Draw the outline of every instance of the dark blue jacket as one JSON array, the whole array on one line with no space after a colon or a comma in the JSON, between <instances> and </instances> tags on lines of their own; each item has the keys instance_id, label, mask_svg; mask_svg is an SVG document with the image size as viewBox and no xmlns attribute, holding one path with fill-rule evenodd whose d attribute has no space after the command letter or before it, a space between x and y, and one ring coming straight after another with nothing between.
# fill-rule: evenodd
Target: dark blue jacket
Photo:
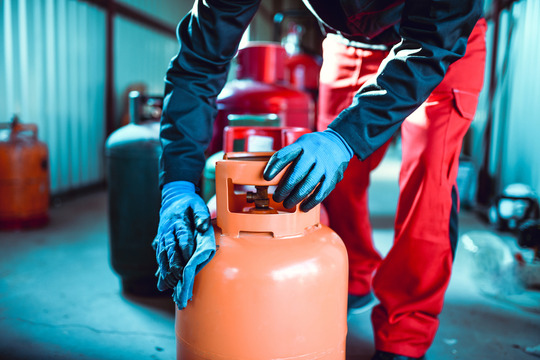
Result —
<instances>
[{"instance_id":1,"label":"dark blue jacket","mask_svg":"<svg viewBox=\"0 0 540 360\"><path fill-rule=\"evenodd\" d=\"M388 140L407 116L423 103L431 92L442 80L450 64L464 56L468 37L482 13L482 0L304 0L307 6L330 31L340 33L347 38L369 44L380 44L393 46L378 75L362 87L350 105L329 125L344 138L362 161ZM166 77L164 108L161 125L161 139L163 150L161 160L160 185L173 181L184 180L197 183L204 167L205 159L204 152L212 137L212 123L216 116L216 99L225 84L230 62L236 53L241 37L258 8L260 0L196 0L192 11L183 18L178 27L179 52L171 62Z\"/></svg>"}]
</instances>

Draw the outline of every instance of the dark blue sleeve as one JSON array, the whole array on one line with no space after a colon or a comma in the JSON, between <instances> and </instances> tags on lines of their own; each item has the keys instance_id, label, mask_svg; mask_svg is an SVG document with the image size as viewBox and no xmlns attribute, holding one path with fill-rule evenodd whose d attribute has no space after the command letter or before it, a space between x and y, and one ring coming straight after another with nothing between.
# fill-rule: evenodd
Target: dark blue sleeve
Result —
<instances>
[{"instance_id":1,"label":"dark blue sleeve","mask_svg":"<svg viewBox=\"0 0 540 360\"><path fill-rule=\"evenodd\" d=\"M376 76L365 84L355 96L352 105L339 114L329 126L344 138L359 158L363 160L386 142L400 126L404 119L422 104L444 77L449 65L462 57L465 53L468 37L482 14L482 0L406 0L400 23L401 41L392 48L390 54L382 63Z\"/></svg>"},{"instance_id":2,"label":"dark blue sleeve","mask_svg":"<svg viewBox=\"0 0 540 360\"><path fill-rule=\"evenodd\" d=\"M216 116L216 99L225 84L231 59L235 56L242 36L258 8L260 0L238 0L234 1L218 0L196 0L192 9L181 21L176 32L180 47L177 55L172 59L166 74L164 99L160 135L163 152L160 161L160 186L173 181L184 180L197 184L204 167L205 159L204 153L211 139L213 122Z\"/></svg>"}]
</instances>

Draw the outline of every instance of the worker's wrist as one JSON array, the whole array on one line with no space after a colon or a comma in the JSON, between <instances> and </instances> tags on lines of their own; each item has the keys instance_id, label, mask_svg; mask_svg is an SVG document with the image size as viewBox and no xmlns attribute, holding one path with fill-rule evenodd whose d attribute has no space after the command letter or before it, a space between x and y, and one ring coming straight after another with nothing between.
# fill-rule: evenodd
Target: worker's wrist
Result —
<instances>
[{"instance_id":1,"label":"worker's wrist","mask_svg":"<svg viewBox=\"0 0 540 360\"><path fill-rule=\"evenodd\" d=\"M339 133L332 129L329 128L323 131L325 133L332 137L340 147L342 147L348 156L349 160L353 157L354 153L352 149L345 140Z\"/></svg>"}]
</instances>

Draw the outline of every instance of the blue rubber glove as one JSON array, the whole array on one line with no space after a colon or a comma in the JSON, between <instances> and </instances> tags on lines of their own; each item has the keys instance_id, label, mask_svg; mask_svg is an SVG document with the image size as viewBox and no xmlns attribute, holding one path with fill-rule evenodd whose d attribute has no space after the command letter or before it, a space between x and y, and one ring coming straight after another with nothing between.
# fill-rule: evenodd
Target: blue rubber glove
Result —
<instances>
[{"instance_id":1,"label":"blue rubber glove","mask_svg":"<svg viewBox=\"0 0 540 360\"><path fill-rule=\"evenodd\" d=\"M303 200L300 209L305 212L310 210L325 199L343 177L344 172L354 153L350 147L338 133L330 129L320 132L309 133L302 136L294 143L276 152L270 159L263 173L264 180L270 181L289 164L291 165L281 180L273 195L273 199L277 202L283 201L283 205L287 208L292 208Z\"/></svg>"},{"instance_id":2,"label":"blue rubber glove","mask_svg":"<svg viewBox=\"0 0 540 360\"><path fill-rule=\"evenodd\" d=\"M179 309L184 309L192 296L194 279L195 275L211 260L215 253L216 249L214 233L208 208L201 197L196 193L194 184L186 181L176 181L164 185L162 192L162 202L158 232L152 244L156 252L156 256L159 267L157 272L158 280L158 290L163 291L170 287L174 289L173 298Z\"/></svg>"}]
</instances>

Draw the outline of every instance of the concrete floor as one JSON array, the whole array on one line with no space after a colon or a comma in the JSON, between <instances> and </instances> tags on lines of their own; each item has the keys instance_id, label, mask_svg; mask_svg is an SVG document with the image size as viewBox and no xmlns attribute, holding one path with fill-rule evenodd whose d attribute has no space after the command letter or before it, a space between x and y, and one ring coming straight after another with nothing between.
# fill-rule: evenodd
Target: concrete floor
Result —
<instances>
[{"instance_id":1,"label":"concrete floor","mask_svg":"<svg viewBox=\"0 0 540 360\"><path fill-rule=\"evenodd\" d=\"M122 293L119 280L112 270L109 261L106 192L98 192L69 201L51 209L51 224L44 229L18 232L0 232L0 359L115 359L175 359L174 308L170 297L150 298L130 296ZM501 360L537 358L524 350L540 344L540 305L535 309L536 293L532 295L532 303L509 301L484 294L479 290L471 269L472 259L461 243L458 248L453 277L447 294L439 331L427 355L430 360L463 359ZM392 219L397 197L397 174L399 163L390 157L373 173L370 200L377 246L384 254L392 242ZM374 350L368 312L348 318L347 359L368 360ZM462 234L472 231L487 231L486 225L469 212L463 211L460 216Z\"/></svg>"}]
</instances>

